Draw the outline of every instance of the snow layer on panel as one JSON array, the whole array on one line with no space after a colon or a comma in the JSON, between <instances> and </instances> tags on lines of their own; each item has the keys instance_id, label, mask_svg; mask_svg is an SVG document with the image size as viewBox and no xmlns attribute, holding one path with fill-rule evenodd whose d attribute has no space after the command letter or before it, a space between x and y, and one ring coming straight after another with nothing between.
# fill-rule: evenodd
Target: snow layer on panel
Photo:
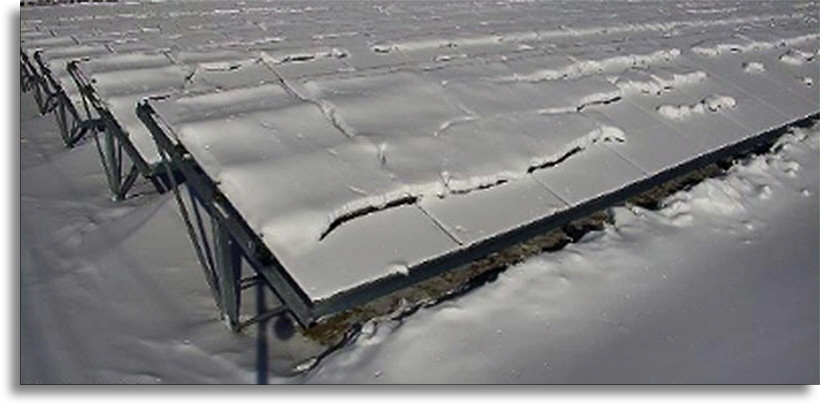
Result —
<instances>
[{"instance_id":1,"label":"snow layer on panel","mask_svg":"<svg viewBox=\"0 0 820 405\"><path fill-rule=\"evenodd\" d=\"M471 118L455 122L439 131L435 137L405 137L390 139L379 145L379 155L383 169L395 175L397 179L411 186L411 192L418 196L468 193L477 189L523 178L530 172L558 161L568 154L591 143L607 140L611 134L591 120L577 113L545 115L536 114Z\"/></svg>"},{"instance_id":2,"label":"snow layer on panel","mask_svg":"<svg viewBox=\"0 0 820 405\"><path fill-rule=\"evenodd\" d=\"M162 54L151 53L112 54L107 51L94 55L90 54L65 58L49 58L49 64L51 68L61 67L52 73L60 83L72 101L79 110L83 104L76 84L66 70L67 62L75 60L82 60L81 69L84 74L89 75L99 72L107 72L127 70L137 70L169 66L171 64L167 57Z\"/></svg>"},{"instance_id":3,"label":"snow layer on panel","mask_svg":"<svg viewBox=\"0 0 820 405\"><path fill-rule=\"evenodd\" d=\"M789 116L807 116L817 110L817 101L811 99L811 94L801 90L807 87L799 77L777 78L770 71L756 74L748 69L748 63L756 60L744 60L737 58L705 57L697 55L691 55L693 63L701 64L705 69L729 83L739 87L758 98L764 100L774 108ZM800 87L797 93L792 89L796 86ZM765 69L766 64L762 62L761 67Z\"/></svg>"},{"instance_id":4,"label":"snow layer on panel","mask_svg":"<svg viewBox=\"0 0 820 405\"><path fill-rule=\"evenodd\" d=\"M321 56L317 56L310 54L301 54L291 55L291 57L298 58L283 61L263 52L263 58L267 61L271 61L276 72L285 80L293 80L305 77L318 76L352 71L354 69L345 61L348 51L337 48L331 48L333 49L321 51Z\"/></svg>"},{"instance_id":5,"label":"snow layer on panel","mask_svg":"<svg viewBox=\"0 0 820 405\"><path fill-rule=\"evenodd\" d=\"M71 36L47 36L49 37L37 38L24 41L23 45L26 50L32 53L37 50L44 50L77 45L76 41Z\"/></svg>"},{"instance_id":6,"label":"snow layer on panel","mask_svg":"<svg viewBox=\"0 0 820 405\"><path fill-rule=\"evenodd\" d=\"M570 206L573 206L617 190L646 176L642 171L617 154L618 146L610 148L601 144L597 144L589 147L581 153L570 157L558 165L534 172L532 176Z\"/></svg>"},{"instance_id":7,"label":"snow layer on panel","mask_svg":"<svg viewBox=\"0 0 820 405\"><path fill-rule=\"evenodd\" d=\"M417 207L413 205L404 205L386 210L377 215L369 215L358 218L327 237L312 250L299 254L284 252L277 256L294 279L314 301L328 298L337 293L390 277L402 277L408 274L410 268L455 249L459 246Z\"/></svg>"},{"instance_id":8,"label":"snow layer on panel","mask_svg":"<svg viewBox=\"0 0 820 405\"><path fill-rule=\"evenodd\" d=\"M568 207L564 203L542 185L528 175L520 180L506 183L490 188L476 190L468 194L455 194L442 198L432 196L422 199L419 206L440 224L463 245L469 245L504 232L513 230L541 218L547 217Z\"/></svg>"},{"instance_id":9,"label":"snow layer on panel","mask_svg":"<svg viewBox=\"0 0 820 405\"><path fill-rule=\"evenodd\" d=\"M147 69L165 67L173 64L165 54L156 52L131 52L129 53L119 53L110 55L103 57L97 57L82 62L82 72L88 75L105 72Z\"/></svg>"},{"instance_id":10,"label":"snow layer on panel","mask_svg":"<svg viewBox=\"0 0 820 405\"><path fill-rule=\"evenodd\" d=\"M141 93L148 93L167 94L173 91L180 91L191 71L181 66L175 65L170 65L165 67L151 68L106 72L102 72L91 75L91 78L94 82L94 88L104 101L110 97Z\"/></svg>"},{"instance_id":11,"label":"snow layer on panel","mask_svg":"<svg viewBox=\"0 0 820 405\"><path fill-rule=\"evenodd\" d=\"M765 132L802 117L801 115L787 115L764 100L759 98L718 78L714 80L708 80L684 87L682 91L695 97L702 99L702 103L708 111L717 111L747 129L746 134L733 140L738 141ZM819 111L815 107L814 112ZM792 99L792 104L796 101Z\"/></svg>"},{"instance_id":12,"label":"snow layer on panel","mask_svg":"<svg viewBox=\"0 0 820 405\"><path fill-rule=\"evenodd\" d=\"M135 109L137 103L146 97L153 95L150 91L146 93L136 93L110 97L106 98L105 101L110 112L116 118L117 122L139 154L149 165L159 163L160 159L156 145L150 133L140 119L136 116Z\"/></svg>"},{"instance_id":13,"label":"snow layer on panel","mask_svg":"<svg viewBox=\"0 0 820 405\"><path fill-rule=\"evenodd\" d=\"M619 128L623 131L623 137L628 140L617 147L616 152L643 170L648 173L656 173L668 168L673 167L701 153L702 149L697 143L665 124L653 113L642 109L630 101L631 97L626 97L623 102L594 106L586 110L584 114L603 124Z\"/></svg>"},{"instance_id":14,"label":"snow layer on panel","mask_svg":"<svg viewBox=\"0 0 820 405\"><path fill-rule=\"evenodd\" d=\"M555 79L568 77L571 67L577 62L568 56L563 54L558 54L542 55L537 53L528 57L512 58L504 61L504 65L512 71L513 75L509 79L521 81L533 81Z\"/></svg>"},{"instance_id":15,"label":"snow layer on panel","mask_svg":"<svg viewBox=\"0 0 820 405\"><path fill-rule=\"evenodd\" d=\"M238 50L226 50L217 49L205 51L194 49L177 49L168 52L172 60L181 65L194 65L202 63L233 61L245 59L254 54L251 52L246 52Z\"/></svg>"},{"instance_id":16,"label":"snow layer on panel","mask_svg":"<svg viewBox=\"0 0 820 405\"><path fill-rule=\"evenodd\" d=\"M351 136L361 136L382 140L388 137L432 135L445 123L465 114L449 103L441 87L417 74L405 72L400 73L338 79L328 78L312 80L304 84L307 98L321 100L323 107L334 119L338 126Z\"/></svg>"},{"instance_id":17,"label":"snow layer on panel","mask_svg":"<svg viewBox=\"0 0 820 405\"><path fill-rule=\"evenodd\" d=\"M758 100L707 75L695 81L688 82L659 93L633 93L627 100L635 104L664 124L670 127L701 147L704 152L728 145L785 123L786 118ZM754 133L744 125L755 125L758 131ZM740 123L749 120L748 124Z\"/></svg>"},{"instance_id":18,"label":"snow layer on panel","mask_svg":"<svg viewBox=\"0 0 820 405\"><path fill-rule=\"evenodd\" d=\"M507 35L503 33L487 34L477 31L462 31L454 34L438 32L433 35L405 39L375 48L378 52L386 52L391 50L402 53L412 64L424 68L432 68L440 64L452 61L467 60L488 56L513 53L522 50L532 48L518 41L536 38L536 34L532 32Z\"/></svg>"},{"instance_id":19,"label":"snow layer on panel","mask_svg":"<svg viewBox=\"0 0 820 405\"><path fill-rule=\"evenodd\" d=\"M207 89L211 91L222 91L241 88L251 88L264 86L273 83L279 83L280 80L267 64L258 59L239 60L201 63L195 66L193 72L187 78L186 92L195 93Z\"/></svg>"},{"instance_id":20,"label":"snow layer on panel","mask_svg":"<svg viewBox=\"0 0 820 405\"><path fill-rule=\"evenodd\" d=\"M122 54L127 54L133 52L149 52L156 51L157 47L155 45L139 39L129 39L125 40L119 40L111 41L107 46L111 49L113 53Z\"/></svg>"},{"instance_id":21,"label":"snow layer on panel","mask_svg":"<svg viewBox=\"0 0 820 405\"><path fill-rule=\"evenodd\" d=\"M203 63L193 66L171 65L165 56L157 55L151 57L147 56L126 61L112 61L114 65L91 61L91 71L98 71L90 75L95 82L95 88L123 128L128 132L131 141L144 159L150 164L158 162L158 157L152 137L135 113L136 103L146 96L165 96L195 89L228 89L243 86L253 86L277 81L276 76L263 64L257 61L217 62ZM144 66L138 69L110 70L105 68L116 69L120 67L130 68L136 64ZM226 75L227 71L235 74ZM162 62L160 56L167 61Z\"/></svg>"},{"instance_id":22,"label":"snow layer on panel","mask_svg":"<svg viewBox=\"0 0 820 405\"><path fill-rule=\"evenodd\" d=\"M663 42L680 45L684 56L691 64L699 67L710 75L736 87L761 100L786 116L803 117L817 111L818 107L817 97L812 97L810 86L805 84L800 77L783 69L781 57L791 48L782 46L781 42L799 43L806 39L804 34L793 37L772 39L767 42L751 41L744 37L722 35L706 38L696 35L663 39ZM806 62L817 70L819 65L816 59L807 58ZM772 70L767 70L768 65Z\"/></svg>"},{"instance_id":23,"label":"snow layer on panel","mask_svg":"<svg viewBox=\"0 0 820 405\"><path fill-rule=\"evenodd\" d=\"M230 119L240 114L248 114L260 111L276 110L282 108L286 108L299 102L292 97L278 84L269 84L245 88L230 89L229 91L212 91L217 89L204 83L198 90L202 93L193 92L173 98L167 102L158 102L154 104L155 108L169 124L176 125L192 122L221 119Z\"/></svg>"},{"instance_id":24,"label":"snow layer on panel","mask_svg":"<svg viewBox=\"0 0 820 405\"><path fill-rule=\"evenodd\" d=\"M812 102L816 107L820 102L818 98L818 81L820 77L820 64L818 51L811 47L787 46L768 50L754 50L743 55L742 67L747 74L758 75L767 80L771 80L788 89L805 100ZM819 42L815 38L812 43Z\"/></svg>"},{"instance_id":25,"label":"snow layer on panel","mask_svg":"<svg viewBox=\"0 0 820 405\"><path fill-rule=\"evenodd\" d=\"M369 143L350 140L327 121L318 106L296 99L278 87L247 88L182 98L156 103L157 109L175 129L177 136L235 205L254 229L260 229L272 250L291 254L310 247L326 235L335 219L349 213L382 206L406 195L404 187L379 170L374 148ZM259 97L261 92L268 92L266 99ZM250 188L258 192L247 193Z\"/></svg>"},{"instance_id":26,"label":"snow layer on panel","mask_svg":"<svg viewBox=\"0 0 820 405\"><path fill-rule=\"evenodd\" d=\"M357 219L357 214L379 209L406 198L408 192L404 186L383 173L360 163L371 156L371 151L349 142L329 150L324 149L280 159L274 159L225 167L216 179L220 186L255 229L261 230L263 239L274 252L292 254L313 249L324 238L335 233ZM334 226L347 216L353 217L352 221L345 221L343 226ZM258 191L252 194L246 191L252 188Z\"/></svg>"},{"instance_id":27,"label":"snow layer on panel","mask_svg":"<svg viewBox=\"0 0 820 405\"><path fill-rule=\"evenodd\" d=\"M47 52L43 52L43 61L47 63L53 74L62 76L68 74L66 68L67 62L78 59L88 58L111 54L110 50L104 46L100 45L76 45L74 46L65 46L55 49L51 49Z\"/></svg>"},{"instance_id":28,"label":"snow layer on panel","mask_svg":"<svg viewBox=\"0 0 820 405\"><path fill-rule=\"evenodd\" d=\"M174 65L164 67L136 69L130 70L102 72L91 75L97 93L101 98L144 160L149 164L159 163L159 157L153 139L145 126L137 117L135 111L137 102L146 97L160 95L167 95L181 90L189 73L182 67Z\"/></svg>"},{"instance_id":29,"label":"snow layer on panel","mask_svg":"<svg viewBox=\"0 0 820 405\"><path fill-rule=\"evenodd\" d=\"M714 75L703 67L682 56L670 61L654 64L647 67L631 68L616 74L608 75L608 79L621 89L625 100L636 104L663 122L683 134L689 134L692 139L707 137L714 139L699 143L708 148L718 145L722 146L721 142L734 143L748 136L755 135L786 123L789 116L782 114L760 99ZM747 130L745 137L731 130L732 126L727 126L725 131L719 131L697 122L702 119L721 122L717 117L707 118L708 113L717 113L728 118Z\"/></svg>"},{"instance_id":30,"label":"snow layer on panel","mask_svg":"<svg viewBox=\"0 0 820 405\"><path fill-rule=\"evenodd\" d=\"M349 55L344 62L355 70L361 71L392 66L396 66L408 63L409 61L405 55L392 48L383 45L375 44L371 41L366 42L358 38L340 37L327 42L333 46L347 51Z\"/></svg>"}]
</instances>

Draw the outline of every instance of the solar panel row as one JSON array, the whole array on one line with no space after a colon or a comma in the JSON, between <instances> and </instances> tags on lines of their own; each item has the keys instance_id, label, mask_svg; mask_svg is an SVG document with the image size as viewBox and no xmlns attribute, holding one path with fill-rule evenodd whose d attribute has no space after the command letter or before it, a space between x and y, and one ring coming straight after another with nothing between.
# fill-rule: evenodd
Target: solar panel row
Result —
<instances>
[{"instance_id":1,"label":"solar panel row","mask_svg":"<svg viewBox=\"0 0 820 405\"><path fill-rule=\"evenodd\" d=\"M228 201L250 231L282 266L286 277L306 307L341 308L354 292L370 297L405 284L430 263L506 237L587 204L649 180L819 111L816 15L805 12L806 3L724 2L687 8L670 3L582 2L515 3L407 2L181 3L39 9L23 16L23 51L40 50L74 103L83 102L62 66L74 59L145 161L154 166L161 162L151 135L134 113L135 104L149 96L152 115L167 131L168 139L188 153L205 180Z\"/></svg>"}]
</instances>

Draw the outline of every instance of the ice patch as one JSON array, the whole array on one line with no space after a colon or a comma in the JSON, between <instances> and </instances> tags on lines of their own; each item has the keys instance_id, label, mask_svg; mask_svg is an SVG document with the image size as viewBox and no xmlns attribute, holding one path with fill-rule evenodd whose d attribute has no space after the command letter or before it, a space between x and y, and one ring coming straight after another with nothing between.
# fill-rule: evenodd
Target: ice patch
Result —
<instances>
[{"instance_id":1,"label":"ice patch","mask_svg":"<svg viewBox=\"0 0 820 405\"><path fill-rule=\"evenodd\" d=\"M609 126L602 126L582 137L578 138L573 142L565 146L560 152L548 157L533 160L530 165L528 172L549 167L561 162L570 156L581 151L598 142L626 142L625 133L620 128Z\"/></svg>"},{"instance_id":2,"label":"ice patch","mask_svg":"<svg viewBox=\"0 0 820 405\"><path fill-rule=\"evenodd\" d=\"M735 99L729 96L721 95L712 95L693 105L662 105L657 107L657 111L662 115L667 118L678 120L682 120L687 119L693 116L702 115L708 112L718 112L723 109L728 109L733 108L737 105Z\"/></svg>"},{"instance_id":3,"label":"ice patch","mask_svg":"<svg viewBox=\"0 0 820 405\"><path fill-rule=\"evenodd\" d=\"M350 54L347 50L340 48L333 47L316 50L311 50L299 52L282 52L262 53L263 59L275 65L279 65L291 63L301 63L308 62L325 58L333 58L338 59L345 58Z\"/></svg>"},{"instance_id":4,"label":"ice patch","mask_svg":"<svg viewBox=\"0 0 820 405\"><path fill-rule=\"evenodd\" d=\"M614 83L624 94L637 93L652 94L659 95L666 91L703 81L707 78L707 74L702 71L695 71L682 73L676 72L672 72L667 75L661 75L657 73L647 73L641 70L632 70L623 73L614 79Z\"/></svg>"},{"instance_id":5,"label":"ice patch","mask_svg":"<svg viewBox=\"0 0 820 405\"><path fill-rule=\"evenodd\" d=\"M672 48L644 54L632 54L615 56L599 60L581 60L563 67L555 69L541 69L528 74L516 74L502 79L502 81L512 81L535 82L563 79L576 79L588 76L615 72L634 67L646 66L657 63L672 60L680 55L680 49Z\"/></svg>"},{"instance_id":6,"label":"ice patch","mask_svg":"<svg viewBox=\"0 0 820 405\"><path fill-rule=\"evenodd\" d=\"M446 121L440 125L438 129L433 134L433 136L439 136L450 128L456 125L473 121L479 119L479 117L473 116L464 116L466 117L461 117L451 120Z\"/></svg>"},{"instance_id":7,"label":"ice patch","mask_svg":"<svg viewBox=\"0 0 820 405\"><path fill-rule=\"evenodd\" d=\"M812 62L815 58L815 55L813 53L804 51L797 49L791 49L779 57L779 60L785 64L797 66Z\"/></svg>"},{"instance_id":8,"label":"ice patch","mask_svg":"<svg viewBox=\"0 0 820 405\"><path fill-rule=\"evenodd\" d=\"M765 68L762 62L744 62L742 66L744 71L744 72L752 74L762 73L765 72Z\"/></svg>"},{"instance_id":9,"label":"ice patch","mask_svg":"<svg viewBox=\"0 0 820 405\"><path fill-rule=\"evenodd\" d=\"M755 50L765 50L785 46L793 46L810 41L815 41L820 37L816 34L806 34L797 36L768 40L757 40L751 39L747 36L734 36L730 38L720 39L710 39L702 41L692 46L691 50L700 56L711 57L734 53L743 53ZM790 50L788 55L799 54L798 59L812 54L797 50Z\"/></svg>"},{"instance_id":10,"label":"ice patch","mask_svg":"<svg viewBox=\"0 0 820 405\"><path fill-rule=\"evenodd\" d=\"M373 45L371 48L374 52L379 53L388 53L394 49L394 47L389 45Z\"/></svg>"},{"instance_id":11,"label":"ice patch","mask_svg":"<svg viewBox=\"0 0 820 405\"><path fill-rule=\"evenodd\" d=\"M703 41L693 46L691 50L698 55L708 57L716 57L722 55L733 53L742 53L757 49L769 49L776 46L776 42L754 41L750 41L744 38L731 38L733 39L711 40Z\"/></svg>"},{"instance_id":12,"label":"ice patch","mask_svg":"<svg viewBox=\"0 0 820 405\"><path fill-rule=\"evenodd\" d=\"M387 274L399 274L405 276L409 275L409 268L407 263L395 262L389 264L387 268Z\"/></svg>"}]
</instances>

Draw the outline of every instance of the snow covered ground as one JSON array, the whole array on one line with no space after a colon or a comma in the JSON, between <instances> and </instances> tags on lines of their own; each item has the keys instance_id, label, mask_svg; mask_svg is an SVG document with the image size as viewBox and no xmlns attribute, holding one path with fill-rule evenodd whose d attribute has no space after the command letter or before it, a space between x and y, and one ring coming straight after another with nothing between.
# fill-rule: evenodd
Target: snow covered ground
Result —
<instances>
[{"instance_id":1,"label":"snow covered ground","mask_svg":"<svg viewBox=\"0 0 820 405\"><path fill-rule=\"evenodd\" d=\"M557 252L536 256L500 274L498 279L465 295L419 311L401 321L385 320L370 322L352 342L327 357L308 373L285 377L288 354L272 341L270 368L272 383L394 383L398 382L541 383L643 382L648 383L818 383L818 219L820 124L809 129L792 129L772 152L735 165L725 177L711 179L668 198L662 210L615 208L615 224ZM145 192L122 203L110 202L92 141L70 150L63 149L51 116L39 117L29 94L21 94L21 381L27 383L251 383L255 381L255 338L252 333L234 334L220 321L170 196Z\"/></svg>"}]
</instances>

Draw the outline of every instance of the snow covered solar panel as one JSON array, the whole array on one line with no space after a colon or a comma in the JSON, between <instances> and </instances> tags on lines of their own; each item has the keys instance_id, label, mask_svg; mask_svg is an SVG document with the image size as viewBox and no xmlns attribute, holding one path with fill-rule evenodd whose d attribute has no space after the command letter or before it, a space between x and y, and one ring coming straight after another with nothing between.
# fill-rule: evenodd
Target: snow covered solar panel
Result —
<instances>
[{"instance_id":1,"label":"snow covered solar panel","mask_svg":"<svg viewBox=\"0 0 820 405\"><path fill-rule=\"evenodd\" d=\"M135 117L134 106L146 96L143 121L160 123L151 130L183 151L203 180L230 205L252 238L273 256L294 295L312 319L386 293L492 250L616 201L683 170L777 128L819 112L817 7L808 2L757 2L719 1L682 6L675 2L333 2L329 1L141 3L114 7L66 7L77 15L56 17L51 10L35 10L29 16L40 21L24 24L23 47L40 47L61 61L57 48L73 44L83 56L79 65L148 163L160 163L150 134ZM94 29L70 31L70 20L89 22ZM149 50L124 46L131 43L148 44ZM110 53L93 53L101 43ZM35 35L49 29L54 37Z\"/></svg>"}]
</instances>

